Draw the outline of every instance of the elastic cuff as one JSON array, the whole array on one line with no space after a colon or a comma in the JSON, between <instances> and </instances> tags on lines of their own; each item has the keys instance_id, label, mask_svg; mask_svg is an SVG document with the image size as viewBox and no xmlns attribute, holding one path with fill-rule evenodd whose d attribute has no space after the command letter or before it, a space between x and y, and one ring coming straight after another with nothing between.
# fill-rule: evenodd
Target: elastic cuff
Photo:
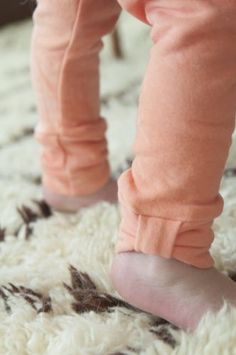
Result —
<instances>
[{"instance_id":1,"label":"elastic cuff","mask_svg":"<svg viewBox=\"0 0 236 355\"><path fill-rule=\"evenodd\" d=\"M209 268L214 265L214 261L209 252L210 245L215 237L211 228L212 221L187 222L139 215L128 209L123 206L121 206L123 216L119 230L118 240L115 249L116 253L128 251L135 251L150 254L159 255L166 258L174 258L187 264L201 268Z\"/></svg>"},{"instance_id":2,"label":"elastic cuff","mask_svg":"<svg viewBox=\"0 0 236 355\"><path fill-rule=\"evenodd\" d=\"M83 196L91 194L96 192L100 189L106 184L110 177L110 168L108 162L106 162L102 165L99 165L95 167L80 170L78 175L74 176L67 176L64 172L55 174L55 172L43 172L43 184L46 188L55 193L66 196Z\"/></svg>"},{"instance_id":3,"label":"elastic cuff","mask_svg":"<svg viewBox=\"0 0 236 355\"><path fill-rule=\"evenodd\" d=\"M100 117L98 119L83 123L75 126L71 125L60 125L59 129L60 133L50 133L49 130L39 124L35 131L35 138L42 145L41 164L43 172L43 185L48 189L55 193L67 196L82 196L91 194L102 188L106 183L110 176L110 169L107 157L107 144L105 134L107 124L104 118Z\"/></svg>"}]
</instances>

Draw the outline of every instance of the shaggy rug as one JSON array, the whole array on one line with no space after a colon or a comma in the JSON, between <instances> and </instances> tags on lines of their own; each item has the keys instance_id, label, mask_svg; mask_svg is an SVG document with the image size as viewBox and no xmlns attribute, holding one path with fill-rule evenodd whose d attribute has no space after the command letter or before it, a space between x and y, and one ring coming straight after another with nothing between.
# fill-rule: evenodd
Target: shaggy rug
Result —
<instances>
[{"instance_id":1,"label":"shaggy rug","mask_svg":"<svg viewBox=\"0 0 236 355\"><path fill-rule=\"evenodd\" d=\"M0 355L78 355L185 354L230 354L236 354L236 310L226 304L217 315L207 314L196 331L190 334L175 328L163 320L140 311L126 304L112 287L108 274L113 256L120 216L118 207L103 203L71 215L51 211L42 199L39 159L39 147L32 135L37 118L35 99L31 85L29 67L29 48L32 25L29 21L0 30L1 65L0 70L0 113L1 119L0 142L0 195ZM102 115L107 117L109 125L108 137L112 170L118 175L128 164L135 132L135 120L137 112L137 101L142 77L147 60L150 45L148 27L124 14L120 21L120 31L123 41L124 59L113 59L110 37L105 38L105 45L101 57L102 66L101 71ZM216 237L211 250L218 269L236 280L236 143L233 142L221 188L225 201L224 214L214 222Z\"/></svg>"}]
</instances>

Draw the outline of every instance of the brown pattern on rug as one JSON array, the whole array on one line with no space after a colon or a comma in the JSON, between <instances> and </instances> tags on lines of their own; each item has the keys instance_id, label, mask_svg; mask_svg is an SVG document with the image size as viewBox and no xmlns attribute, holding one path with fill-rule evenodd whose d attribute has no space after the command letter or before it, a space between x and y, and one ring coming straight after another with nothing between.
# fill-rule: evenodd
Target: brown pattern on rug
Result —
<instances>
[{"instance_id":1,"label":"brown pattern on rug","mask_svg":"<svg viewBox=\"0 0 236 355\"><path fill-rule=\"evenodd\" d=\"M227 177L236 177L236 168L226 168L224 172L224 176Z\"/></svg>"},{"instance_id":2,"label":"brown pattern on rug","mask_svg":"<svg viewBox=\"0 0 236 355\"><path fill-rule=\"evenodd\" d=\"M0 298L2 298L4 302L5 310L9 313L13 312L8 302L10 295L24 299L37 313L38 314L44 312L44 313L48 313L52 311L52 305L50 296L45 296L39 292L37 292L23 286L17 286L9 282L9 286L1 286L0 289Z\"/></svg>"},{"instance_id":3,"label":"brown pattern on rug","mask_svg":"<svg viewBox=\"0 0 236 355\"><path fill-rule=\"evenodd\" d=\"M91 279L88 274L78 271L74 266L70 265L69 269L71 277L71 287L64 282L64 286L74 298L75 302L72 303L73 310L77 313L81 313L85 312L94 311L98 313L103 312L111 312L113 307L124 307L132 311L141 312L140 310L132 306L126 302L111 295L107 293L99 291L94 283Z\"/></svg>"},{"instance_id":4,"label":"brown pattern on rug","mask_svg":"<svg viewBox=\"0 0 236 355\"><path fill-rule=\"evenodd\" d=\"M69 269L71 280L71 286L63 282L64 287L72 296L74 300L71 305L72 308L76 313L81 314L87 312L93 311L97 313L106 312L110 313L115 310L116 307L122 307L135 312L142 313L146 313L132 306L126 302L107 293L98 290L95 284L87 273L78 271L74 266L70 265ZM13 311L9 303L10 296L16 299L18 297L24 300L35 310L37 314L42 313L52 313L53 311L52 298L48 295L44 296L41 292L33 290L24 286L17 286L9 282L7 287L4 285L0 286L0 298L3 300L5 309L7 313L12 313ZM156 317L152 317L150 314L150 332L156 335L157 339L161 340L172 348L176 348L177 342L168 330L168 325L174 329L178 328L170 324L166 320ZM131 351L136 354L138 354L139 350L131 347L127 347L126 351ZM111 353L110 355L121 354L125 354L125 352Z\"/></svg>"},{"instance_id":5,"label":"brown pattern on rug","mask_svg":"<svg viewBox=\"0 0 236 355\"><path fill-rule=\"evenodd\" d=\"M14 134L10 137L9 141L1 145L0 144L0 149L2 149L14 143L18 143L20 142L26 138L30 136L33 136L34 132L34 128L30 127L26 127L22 129L23 130Z\"/></svg>"},{"instance_id":6,"label":"brown pattern on rug","mask_svg":"<svg viewBox=\"0 0 236 355\"><path fill-rule=\"evenodd\" d=\"M16 237L24 224L26 227L25 232L25 236L27 240L33 233L32 223L38 220L39 219L46 219L52 216L52 211L48 204L43 200L39 201L34 199L31 201L37 206L38 210L37 212L30 208L24 205L23 205L19 208L18 206L17 210L21 217L23 221L23 222L19 227L15 233Z\"/></svg>"}]
</instances>

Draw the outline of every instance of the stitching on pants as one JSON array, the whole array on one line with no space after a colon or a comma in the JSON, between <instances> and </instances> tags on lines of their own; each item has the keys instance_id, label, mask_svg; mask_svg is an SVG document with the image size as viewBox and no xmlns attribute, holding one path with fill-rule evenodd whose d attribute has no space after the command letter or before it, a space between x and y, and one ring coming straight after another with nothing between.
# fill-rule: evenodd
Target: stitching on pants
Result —
<instances>
[{"instance_id":1,"label":"stitching on pants","mask_svg":"<svg viewBox=\"0 0 236 355\"><path fill-rule=\"evenodd\" d=\"M78 15L80 7L80 0L78 0L78 2L77 9L75 14L75 18L71 31L71 35L70 40L66 49L65 50L64 57L63 55L61 66L59 73L58 85L57 90L57 98L59 103L60 101L60 93L59 93L61 85L61 80L65 64L67 57L73 41L75 29L76 29ZM67 169L67 156L60 139L60 133L58 136L58 143L65 157L65 170L69 184L69 189L72 193L74 192L70 183L71 179L70 173ZM57 125L58 130L60 131L60 124L62 120L60 116L60 120ZM62 113L61 106L60 107L60 114ZM71 190L72 188L72 192Z\"/></svg>"}]
</instances>

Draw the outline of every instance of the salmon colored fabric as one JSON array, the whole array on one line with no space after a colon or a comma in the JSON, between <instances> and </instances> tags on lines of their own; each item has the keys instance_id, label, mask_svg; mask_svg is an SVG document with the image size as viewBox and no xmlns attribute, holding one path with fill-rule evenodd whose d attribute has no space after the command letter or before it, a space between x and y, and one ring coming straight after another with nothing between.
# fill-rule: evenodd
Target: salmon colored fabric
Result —
<instances>
[{"instance_id":1,"label":"salmon colored fabric","mask_svg":"<svg viewBox=\"0 0 236 355\"><path fill-rule=\"evenodd\" d=\"M42 155L43 183L53 191L66 195L85 195L94 192L106 183L110 175L110 170L107 159L107 145L105 137L106 127L106 122L100 115L99 82L99 53L103 45L101 40L102 36L109 33L113 29L121 11L119 4L113 0L38 0L38 5L33 17L34 27L32 36L31 59L31 73L33 85L36 93L39 115L39 120L35 133L37 139L42 145Z\"/></svg>"},{"instance_id":2,"label":"salmon colored fabric","mask_svg":"<svg viewBox=\"0 0 236 355\"><path fill-rule=\"evenodd\" d=\"M136 251L175 259L200 268L208 268L214 265L209 249L214 237L212 226L215 217L219 216L223 208L223 199L218 192L234 129L236 104L236 0L119 0L119 5L150 26L153 44L140 95L136 138L134 144L135 157L131 167L121 175L118 181L122 220L115 252ZM56 192L67 195L84 195L95 191L105 184L109 176L105 135L106 125L99 113L99 95L98 54L101 47L101 37L113 29L121 9L114 0L40 0L34 16L35 25L32 40L32 78L36 91L40 120L35 134L43 146L42 160L44 184Z\"/></svg>"}]
</instances>

